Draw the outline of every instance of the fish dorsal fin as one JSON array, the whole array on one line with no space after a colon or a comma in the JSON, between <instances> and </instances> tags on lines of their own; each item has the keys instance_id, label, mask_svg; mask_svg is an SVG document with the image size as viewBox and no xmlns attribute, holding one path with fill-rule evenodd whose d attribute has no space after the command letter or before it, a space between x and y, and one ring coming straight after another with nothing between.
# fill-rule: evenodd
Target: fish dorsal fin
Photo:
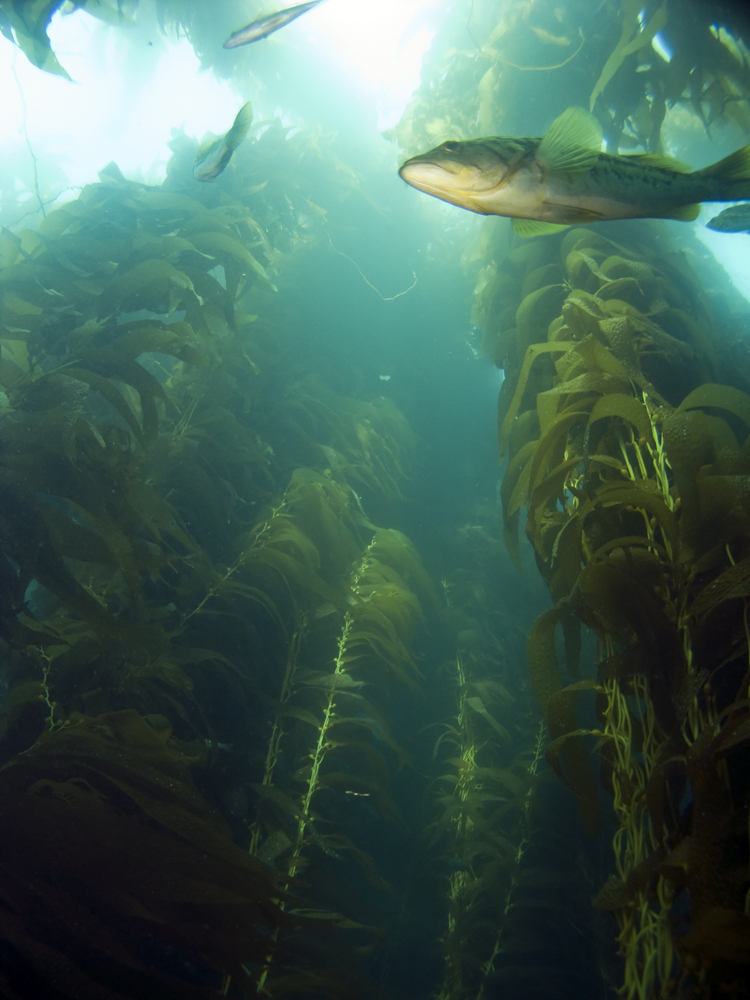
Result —
<instances>
[{"instance_id":1,"label":"fish dorsal fin","mask_svg":"<svg viewBox=\"0 0 750 1000\"><path fill-rule=\"evenodd\" d=\"M707 167L695 172L695 176L705 179L710 179L724 184L750 181L750 146L744 146L720 161ZM733 200L746 199L749 195L732 193L726 195L726 200Z\"/></svg>"},{"instance_id":2,"label":"fish dorsal fin","mask_svg":"<svg viewBox=\"0 0 750 1000\"><path fill-rule=\"evenodd\" d=\"M564 230L569 226L558 224L541 221L519 218L511 218L511 224L513 229L517 235L525 238L554 233Z\"/></svg>"},{"instance_id":3,"label":"fish dorsal fin","mask_svg":"<svg viewBox=\"0 0 750 1000\"><path fill-rule=\"evenodd\" d=\"M244 139L252 121L253 113L251 102L247 101L242 107L237 114L232 126L224 137L227 147L234 151Z\"/></svg>"},{"instance_id":4,"label":"fish dorsal fin","mask_svg":"<svg viewBox=\"0 0 750 1000\"><path fill-rule=\"evenodd\" d=\"M693 170L690 166L675 158L661 154L651 153L645 154L631 154L627 155L627 159L636 161L640 164L669 170L680 173L689 173Z\"/></svg>"},{"instance_id":5,"label":"fish dorsal fin","mask_svg":"<svg viewBox=\"0 0 750 1000\"><path fill-rule=\"evenodd\" d=\"M601 125L591 113L580 107L571 107L562 113L552 124L544 135L537 151L536 158L548 172L576 176L583 174L594 166L600 153L603 136Z\"/></svg>"},{"instance_id":6,"label":"fish dorsal fin","mask_svg":"<svg viewBox=\"0 0 750 1000\"><path fill-rule=\"evenodd\" d=\"M213 133L208 133L206 137L201 142L195 154L195 163L201 163L208 155L212 149L219 140Z\"/></svg>"}]
</instances>

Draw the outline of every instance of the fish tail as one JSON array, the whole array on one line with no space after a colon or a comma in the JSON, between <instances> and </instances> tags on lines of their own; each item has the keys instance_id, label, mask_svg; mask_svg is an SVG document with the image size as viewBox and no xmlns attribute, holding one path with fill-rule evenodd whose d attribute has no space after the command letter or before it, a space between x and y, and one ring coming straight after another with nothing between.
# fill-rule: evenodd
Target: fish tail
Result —
<instances>
[{"instance_id":1,"label":"fish tail","mask_svg":"<svg viewBox=\"0 0 750 1000\"><path fill-rule=\"evenodd\" d=\"M750 144L736 151L715 164L692 173L693 178L706 184L710 193L701 200L728 201L750 199Z\"/></svg>"},{"instance_id":2,"label":"fish tail","mask_svg":"<svg viewBox=\"0 0 750 1000\"><path fill-rule=\"evenodd\" d=\"M226 133L224 140L228 149L234 151L244 139L252 121L253 113L251 102L248 101L239 111L230 130Z\"/></svg>"}]
</instances>

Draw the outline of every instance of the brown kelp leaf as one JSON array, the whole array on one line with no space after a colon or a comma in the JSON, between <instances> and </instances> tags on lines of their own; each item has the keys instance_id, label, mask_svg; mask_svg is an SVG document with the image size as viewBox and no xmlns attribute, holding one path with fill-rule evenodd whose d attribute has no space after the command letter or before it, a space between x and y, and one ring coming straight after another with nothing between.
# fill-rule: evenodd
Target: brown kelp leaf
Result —
<instances>
[{"instance_id":1,"label":"brown kelp leaf","mask_svg":"<svg viewBox=\"0 0 750 1000\"><path fill-rule=\"evenodd\" d=\"M507 730L494 717L486 708L481 698L476 696L466 698L466 704L486 720L504 740L510 740L510 736Z\"/></svg>"},{"instance_id":2,"label":"brown kelp leaf","mask_svg":"<svg viewBox=\"0 0 750 1000\"><path fill-rule=\"evenodd\" d=\"M549 418L545 418L545 402L549 397L578 393L599 393L603 395L614 394L621 394L628 384L624 380L615 378L605 372L597 371L588 371L562 382L551 389L539 394L537 401L542 427L546 426Z\"/></svg>"},{"instance_id":3,"label":"brown kelp leaf","mask_svg":"<svg viewBox=\"0 0 750 1000\"><path fill-rule=\"evenodd\" d=\"M679 405L677 412L706 407L722 409L732 413L750 427L750 396L732 386L706 383L700 386L691 392Z\"/></svg>"},{"instance_id":4,"label":"brown kelp leaf","mask_svg":"<svg viewBox=\"0 0 750 1000\"><path fill-rule=\"evenodd\" d=\"M646 313L648 309L648 303L637 280L633 276L614 279L609 279L607 284L598 289L597 294L605 303L604 308L607 313L611 315L613 311L622 312L629 308L633 308L642 313Z\"/></svg>"},{"instance_id":5,"label":"brown kelp leaf","mask_svg":"<svg viewBox=\"0 0 750 1000\"><path fill-rule=\"evenodd\" d=\"M204 231L193 235L191 239L194 246L201 252L223 260L229 257L234 257L246 264L266 282L271 283L267 271L242 243L224 233Z\"/></svg>"},{"instance_id":6,"label":"brown kelp leaf","mask_svg":"<svg viewBox=\"0 0 750 1000\"><path fill-rule=\"evenodd\" d=\"M140 309L147 309L157 313L173 313L189 292L194 294L193 284L188 276L165 260L154 259L143 261L121 274L117 273L108 285L107 299L110 310L136 311Z\"/></svg>"},{"instance_id":7,"label":"brown kelp leaf","mask_svg":"<svg viewBox=\"0 0 750 1000\"><path fill-rule=\"evenodd\" d=\"M170 535L189 552L196 552L196 544L181 527L177 520L177 513L170 503L152 486L140 478L132 477L126 482L125 497L129 505L158 541L162 541L162 532Z\"/></svg>"},{"instance_id":8,"label":"brown kelp leaf","mask_svg":"<svg viewBox=\"0 0 750 1000\"><path fill-rule=\"evenodd\" d=\"M532 364L542 354L553 352L563 354L574 346L572 342L561 342L553 344L534 344L527 349L523 364L520 371L517 384L508 410L502 423L500 431L500 441L501 453L505 453L505 447L510 430L516 418L527 383Z\"/></svg>"},{"instance_id":9,"label":"brown kelp leaf","mask_svg":"<svg viewBox=\"0 0 750 1000\"><path fill-rule=\"evenodd\" d=\"M700 468L711 463L715 456L713 440L707 416L701 410L678 410L668 415L662 425L665 446L670 462L676 474L681 494L695 491L695 478Z\"/></svg>"},{"instance_id":10,"label":"brown kelp leaf","mask_svg":"<svg viewBox=\"0 0 750 1000\"><path fill-rule=\"evenodd\" d=\"M134 199L139 208L152 212L170 213L171 217L176 217L176 213L181 213L188 217L198 218L207 213L203 204L187 196L162 189L141 189Z\"/></svg>"},{"instance_id":11,"label":"brown kelp leaf","mask_svg":"<svg viewBox=\"0 0 750 1000\"><path fill-rule=\"evenodd\" d=\"M647 440L651 440L651 418L644 404L634 396L615 392L611 392L604 396L595 403L588 421L588 428L599 419L619 417L634 425L638 432L638 436Z\"/></svg>"},{"instance_id":12,"label":"brown kelp leaf","mask_svg":"<svg viewBox=\"0 0 750 1000\"><path fill-rule=\"evenodd\" d=\"M274 900L284 897L280 877L235 844L225 823L196 790L190 772L191 761L171 743L168 728L158 732L132 710L90 718L77 716L63 729L42 735L35 746L0 769L2 792L0 822L4 847L2 865L3 922L15 928L22 953L34 955L34 946L60 948L67 958L61 966L54 952L46 952L51 964L36 965L36 974L55 983L72 965L94 976L137 976L138 994L150 997L158 992L143 962L142 938L158 938L174 947L194 949L211 966L246 981L242 961L264 962L270 943L264 929L282 919Z\"/></svg>"},{"instance_id":13,"label":"brown kelp leaf","mask_svg":"<svg viewBox=\"0 0 750 1000\"><path fill-rule=\"evenodd\" d=\"M601 322L605 319L604 302L597 296L580 289L574 289L567 297L562 308L562 314L568 327L580 338L591 335L598 336Z\"/></svg>"},{"instance_id":14,"label":"brown kelp leaf","mask_svg":"<svg viewBox=\"0 0 750 1000\"><path fill-rule=\"evenodd\" d=\"M590 100L590 109L592 112L599 97L620 68L627 57L653 40L654 36L667 24L668 16L666 0L646 23L641 20L637 0L629 0L623 10L621 36L615 48L607 60L593 89Z\"/></svg>"},{"instance_id":15,"label":"brown kelp leaf","mask_svg":"<svg viewBox=\"0 0 750 1000\"><path fill-rule=\"evenodd\" d=\"M508 464L501 487L501 498L506 523L515 512L528 501L530 476L532 464L538 441L531 441L524 445L521 449Z\"/></svg>"},{"instance_id":16,"label":"brown kelp leaf","mask_svg":"<svg viewBox=\"0 0 750 1000\"><path fill-rule=\"evenodd\" d=\"M521 288L521 299L525 300L527 296L544 287L550 287L561 286L565 277L561 267L557 264L546 264L531 271L526 277ZM507 293L517 292L517 286L510 276L505 275Z\"/></svg>"},{"instance_id":17,"label":"brown kelp leaf","mask_svg":"<svg viewBox=\"0 0 750 1000\"><path fill-rule=\"evenodd\" d=\"M141 445L145 444L144 434L133 411L112 381L97 373L80 368L65 369L67 375L85 385L89 386L97 392L111 404L123 418L137 440Z\"/></svg>"},{"instance_id":18,"label":"brown kelp leaf","mask_svg":"<svg viewBox=\"0 0 750 1000\"><path fill-rule=\"evenodd\" d=\"M542 613L533 623L529 631L526 647L527 662L533 689L541 709L545 717L549 700L554 693L562 688L562 684L557 659L555 645L555 630L563 612L559 607L553 607Z\"/></svg>"},{"instance_id":19,"label":"brown kelp leaf","mask_svg":"<svg viewBox=\"0 0 750 1000\"><path fill-rule=\"evenodd\" d=\"M534 521L536 531L540 530L548 509L550 501L564 507L567 484L571 473L581 464L581 459L577 456L562 462L550 471L541 482L534 486L528 505L529 518Z\"/></svg>"},{"instance_id":20,"label":"brown kelp leaf","mask_svg":"<svg viewBox=\"0 0 750 1000\"><path fill-rule=\"evenodd\" d=\"M715 962L729 962L744 967L750 962L750 916L741 911L719 906L711 906L695 915L686 934L679 939L680 952L694 957L703 968L710 968Z\"/></svg>"},{"instance_id":21,"label":"brown kelp leaf","mask_svg":"<svg viewBox=\"0 0 750 1000\"><path fill-rule=\"evenodd\" d=\"M750 557L746 557L722 572L719 576L710 582L700 593L693 602L691 609L692 613L699 616L706 614L724 601L740 597L750 596Z\"/></svg>"},{"instance_id":22,"label":"brown kelp leaf","mask_svg":"<svg viewBox=\"0 0 750 1000\"><path fill-rule=\"evenodd\" d=\"M601 693L605 690L599 686L595 680L585 679L576 682L551 694L547 704L546 716L551 738L555 740L559 737L576 729L576 715L575 710L579 693L583 691L594 691Z\"/></svg>"},{"instance_id":23,"label":"brown kelp leaf","mask_svg":"<svg viewBox=\"0 0 750 1000\"><path fill-rule=\"evenodd\" d=\"M532 457L529 478L529 488L532 498L536 489L552 468L562 466L566 452L569 432L577 424L583 424L589 416L585 406L593 400L584 398L575 402L571 407L559 414L539 441ZM574 468L580 458L570 459L569 469Z\"/></svg>"},{"instance_id":24,"label":"brown kelp leaf","mask_svg":"<svg viewBox=\"0 0 750 1000\"><path fill-rule=\"evenodd\" d=\"M627 385L631 382L631 377L626 367L595 335L591 334L574 344L575 350L586 363L588 369L594 371L598 370Z\"/></svg>"},{"instance_id":25,"label":"brown kelp leaf","mask_svg":"<svg viewBox=\"0 0 750 1000\"><path fill-rule=\"evenodd\" d=\"M605 260L601 266L602 271L610 278L632 277L637 280L652 279L655 275L654 269L648 264L641 262L624 258L618 255L612 255Z\"/></svg>"},{"instance_id":26,"label":"brown kelp leaf","mask_svg":"<svg viewBox=\"0 0 750 1000\"><path fill-rule=\"evenodd\" d=\"M649 480L638 480L637 483L614 481L601 483L597 488L594 502L587 501L586 509L591 505L601 504L605 506L624 506L642 509L657 521L665 537L673 547L673 552L677 551L679 535L677 522L674 514L657 490Z\"/></svg>"},{"instance_id":27,"label":"brown kelp leaf","mask_svg":"<svg viewBox=\"0 0 750 1000\"><path fill-rule=\"evenodd\" d=\"M600 269L599 264L594 258L594 254L590 255L580 250L573 250L566 258L565 265L570 281L579 289L593 290L598 292L600 283L606 284L612 280ZM596 254L602 259L604 254Z\"/></svg>"},{"instance_id":28,"label":"brown kelp leaf","mask_svg":"<svg viewBox=\"0 0 750 1000\"><path fill-rule=\"evenodd\" d=\"M657 841L661 844L679 825L679 805L685 786L685 757L670 757L669 759L661 761L652 769L648 779L646 794L648 809Z\"/></svg>"},{"instance_id":29,"label":"brown kelp leaf","mask_svg":"<svg viewBox=\"0 0 750 1000\"><path fill-rule=\"evenodd\" d=\"M321 723L319 719L308 710L304 708L287 704L276 713L280 717L292 717L308 723L318 732L321 728Z\"/></svg>"},{"instance_id":30,"label":"brown kelp leaf","mask_svg":"<svg viewBox=\"0 0 750 1000\"><path fill-rule=\"evenodd\" d=\"M579 517L571 517L563 526L555 538L550 559L551 572L548 584L552 598L556 601L566 598L572 594L583 564L583 554L581 546L583 527L583 519Z\"/></svg>"},{"instance_id":31,"label":"brown kelp leaf","mask_svg":"<svg viewBox=\"0 0 750 1000\"><path fill-rule=\"evenodd\" d=\"M565 286L561 284L543 286L530 293L523 299L516 312L517 343L519 358L532 343L546 340L549 324L559 314L567 293Z\"/></svg>"},{"instance_id":32,"label":"brown kelp leaf","mask_svg":"<svg viewBox=\"0 0 750 1000\"><path fill-rule=\"evenodd\" d=\"M26 484L20 477L6 469L0 471L0 508L3 512L4 544L7 555L13 560L17 567L13 586L6 582L3 599L0 603L0 620L7 617L6 624L12 628L23 602L12 591L19 586L22 594L33 578L56 597L66 609L73 612L105 635L130 636L131 640L137 640L159 644L159 634L156 629L118 621L91 593L76 580L52 540L39 507L42 501L36 501Z\"/></svg>"},{"instance_id":33,"label":"brown kelp leaf","mask_svg":"<svg viewBox=\"0 0 750 1000\"><path fill-rule=\"evenodd\" d=\"M592 838L597 832L601 822L601 813L599 803L597 786L594 776L589 753L583 740L584 736L592 735L592 731L587 729L574 729L559 736L547 747L546 760L555 771L559 779L573 791L576 797L582 822L585 830Z\"/></svg>"}]
</instances>

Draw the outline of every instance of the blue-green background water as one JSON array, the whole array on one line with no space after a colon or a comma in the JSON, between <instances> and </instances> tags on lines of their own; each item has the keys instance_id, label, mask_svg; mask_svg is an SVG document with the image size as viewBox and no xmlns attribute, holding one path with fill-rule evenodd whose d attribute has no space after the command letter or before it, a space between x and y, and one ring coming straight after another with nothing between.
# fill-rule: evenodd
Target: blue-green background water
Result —
<instances>
[{"instance_id":1,"label":"blue-green background water","mask_svg":"<svg viewBox=\"0 0 750 1000\"><path fill-rule=\"evenodd\" d=\"M482 219L425 197L398 179L411 114L424 119L411 137L477 130L489 112L477 97L487 64L496 70L494 118L511 134L540 134L566 105L589 100L592 66L616 45L625 4L598 4L578 63L571 26L583 7L495 3L380 5L333 0L270 41L226 54L220 44L249 9L143 2L121 7L136 23L98 25L90 9L54 16L48 32L58 56L90 96L88 112L71 81L44 75L3 41L7 154L0 165L3 272L1 439L3 460L2 759L22 773L35 746L44 760L34 777L57 803L104 802L166 837L145 793L126 801L116 774L107 713L132 712L189 759L196 794L229 841L267 864L267 876L294 873L289 908L323 915L280 932L281 954L266 965L271 996L282 966L303 977L288 995L444 999L613 997L622 976L613 917L590 903L612 870L610 814L594 838L585 836L574 801L542 758L546 736L527 673L523 647L532 622L551 602L523 536L520 575L503 545L497 401L504 377L480 316L482 268L526 275L539 245L514 238L506 219ZM2 814L5 832L41 829L32 889L18 889L10 873L37 855L8 852L6 911L37 892L45 918L23 915L2 931L3 997L148 996L239 994L237 956L258 977L266 955L233 951L227 960L185 930L173 883L144 876L133 896L113 890L124 864L103 852L90 869L58 858L78 857L88 814L59 842L44 831L62 826L43 812L27 818L29 778ZM728 338L747 327L747 304L690 225L613 224L599 228L606 239L682 255L696 270ZM672 153L703 167L744 142L742 114L697 114L686 98L667 107L663 133ZM256 124L222 176L204 186L190 175L195 148L205 128L221 133L249 98ZM538 17L567 36L509 53L522 64L572 55L563 83L543 70L510 75L492 28ZM342 667L366 705L331 697L353 615L382 592L392 600L376 623L374 645L358 647ZM652 68L640 52L638 67L606 96L608 113L634 145L649 115L632 95ZM78 727L99 726L97 769L67 749L71 770L56 772L43 754ZM144 262L167 262L180 273L125 291L123 282ZM81 930L49 925L64 893L82 907ZM366 577L375 529L392 533L379 579ZM163 342L130 357L124 344L152 322ZM746 235L713 244L743 275ZM125 952L84 934L88 919L104 922ZM325 780L305 798L310 765L323 745ZM226 925L185 889L205 930ZM81 978L47 975L44 948L55 971L70 957ZM82 205L80 220L55 229L67 201ZM283 523L291 532L263 562L270 532ZM324 712L343 719L340 740L323 731ZM594 639L583 643L583 676L593 676ZM200 237L208 232L237 241L221 253ZM239 243L263 265L264 278L235 249ZM582 710L581 726L597 724L591 705ZM485 774L461 784L478 760ZM145 858L131 858L136 883Z\"/></svg>"}]
</instances>

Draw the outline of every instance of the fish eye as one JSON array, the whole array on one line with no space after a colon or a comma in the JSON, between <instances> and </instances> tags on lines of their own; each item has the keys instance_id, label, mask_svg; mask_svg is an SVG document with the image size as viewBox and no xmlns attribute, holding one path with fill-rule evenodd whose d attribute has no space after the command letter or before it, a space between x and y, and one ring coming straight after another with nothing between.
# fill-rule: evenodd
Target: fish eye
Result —
<instances>
[{"instance_id":1,"label":"fish eye","mask_svg":"<svg viewBox=\"0 0 750 1000\"><path fill-rule=\"evenodd\" d=\"M452 153L459 151L460 147L460 143L457 141L448 141L444 143L442 148L447 152Z\"/></svg>"}]
</instances>

